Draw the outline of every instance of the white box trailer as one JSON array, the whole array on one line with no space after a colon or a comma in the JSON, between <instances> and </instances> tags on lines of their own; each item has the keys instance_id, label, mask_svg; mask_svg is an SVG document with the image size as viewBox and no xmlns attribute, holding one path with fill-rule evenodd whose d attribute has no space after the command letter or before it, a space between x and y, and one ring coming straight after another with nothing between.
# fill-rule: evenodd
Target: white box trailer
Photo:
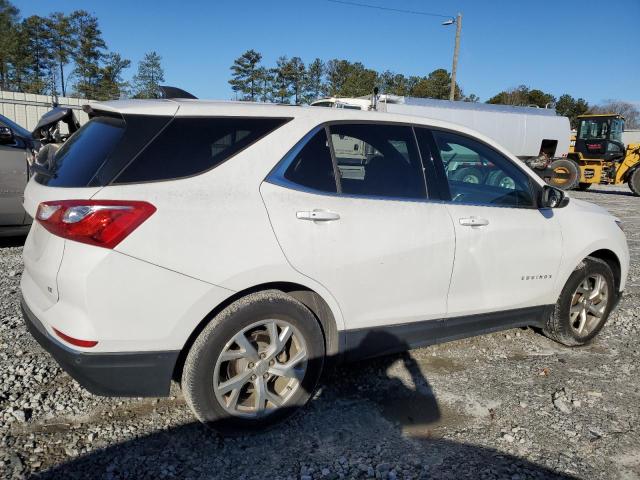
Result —
<instances>
[{"instance_id":1,"label":"white box trailer","mask_svg":"<svg viewBox=\"0 0 640 480\"><path fill-rule=\"evenodd\" d=\"M312 105L340 108L355 108L365 110L375 109L377 111L426 117L451 122L471 128L495 140L516 156L523 160L533 159L543 153L549 158L567 157L571 134L569 118L557 115L555 109L513 106L420 98L386 95L379 95L374 103L370 97L352 98L326 98L313 102Z\"/></svg>"}]
</instances>

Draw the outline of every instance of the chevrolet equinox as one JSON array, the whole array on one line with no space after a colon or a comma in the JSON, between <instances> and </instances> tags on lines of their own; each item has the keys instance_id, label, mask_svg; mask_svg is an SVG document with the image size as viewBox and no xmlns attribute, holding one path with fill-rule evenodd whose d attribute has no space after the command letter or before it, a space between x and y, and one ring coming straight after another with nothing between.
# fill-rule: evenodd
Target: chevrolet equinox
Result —
<instances>
[{"instance_id":1,"label":"chevrolet equinox","mask_svg":"<svg viewBox=\"0 0 640 480\"><path fill-rule=\"evenodd\" d=\"M24 271L21 282L24 316L32 334L72 377L94 394L120 396L167 396L172 379L179 382L187 402L198 419L224 432L265 427L283 418L310 399L324 365L335 360L353 360L514 327L534 326L565 346L585 345L600 331L623 292L630 259L621 223L600 207L572 198L545 184L521 162L491 140L460 126L425 118L355 110L187 100L134 100L90 104L90 120L59 149L49 170L40 170L27 184L24 207L35 220L24 246ZM469 181L456 174L456 165L471 165L482 174Z\"/></svg>"}]
</instances>

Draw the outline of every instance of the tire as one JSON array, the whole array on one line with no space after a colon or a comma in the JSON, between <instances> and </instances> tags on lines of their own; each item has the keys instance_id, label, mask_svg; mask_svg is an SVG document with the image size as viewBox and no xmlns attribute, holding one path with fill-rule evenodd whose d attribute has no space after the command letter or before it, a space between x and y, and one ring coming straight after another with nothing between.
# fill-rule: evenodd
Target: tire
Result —
<instances>
[{"instance_id":1,"label":"tire","mask_svg":"<svg viewBox=\"0 0 640 480\"><path fill-rule=\"evenodd\" d=\"M628 182L630 189L635 196L640 196L640 167L637 167L632 173L629 178Z\"/></svg>"},{"instance_id":2,"label":"tire","mask_svg":"<svg viewBox=\"0 0 640 480\"><path fill-rule=\"evenodd\" d=\"M579 183L578 184L577 189L581 191L585 191L589 189L593 184L591 183L585 183L581 182Z\"/></svg>"},{"instance_id":3,"label":"tire","mask_svg":"<svg viewBox=\"0 0 640 480\"><path fill-rule=\"evenodd\" d=\"M484 177L482 173L479 169L472 167L465 167L457 170L451 175L451 179L457 181L476 184L482 184Z\"/></svg>"},{"instance_id":4,"label":"tire","mask_svg":"<svg viewBox=\"0 0 640 480\"><path fill-rule=\"evenodd\" d=\"M208 426L224 434L236 434L268 427L286 418L307 402L312 395L322 371L325 353L323 333L314 315L300 302L278 290L271 290L251 294L236 301L217 314L198 336L187 354L182 376L181 387L187 403L197 418ZM277 337L282 337L286 327L291 334L280 349L275 345L268 329L269 325L276 325ZM223 392L234 378L240 380L235 384L241 386ZM291 377L274 375L277 368L279 372L296 372ZM307 352L304 361L296 362L302 351ZM295 363L287 371L287 362ZM265 392L258 398L258 391ZM262 405L262 410L257 409L256 405ZM251 350L252 356L244 353Z\"/></svg>"},{"instance_id":5,"label":"tire","mask_svg":"<svg viewBox=\"0 0 640 480\"><path fill-rule=\"evenodd\" d=\"M591 341L604 325L615 303L616 294L614 276L612 271L607 263L597 258L587 257L574 271L569 278L562 291L552 313L549 317L543 330L546 336L558 342L568 346L584 345ZM602 314L598 317L592 315L588 309L581 304L582 298L588 301L589 293L579 293L586 286L596 285L595 279L599 277L605 285L607 300L603 303L602 297L593 299L593 308ZM584 308L587 319L582 329L578 329L582 312L578 312ZM574 309L576 313L571 313Z\"/></svg>"},{"instance_id":6,"label":"tire","mask_svg":"<svg viewBox=\"0 0 640 480\"><path fill-rule=\"evenodd\" d=\"M492 186L500 187L506 189L514 190L516 186L514 181L512 177L507 176L504 172L500 171L492 171L487 177L486 184Z\"/></svg>"},{"instance_id":7,"label":"tire","mask_svg":"<svg viewBox=\"0 0 640 480\"><path fill-rule=\"evenodd\" d=\"M563 190L569 190L574 188L579 184L580 172L578 164L572 160L568 159L559 159L552 162L548 167L556 173L560 173L568 176L568 178L562 178L550 177L547 183L550 185Z\"/></svg>"}]
</instances>

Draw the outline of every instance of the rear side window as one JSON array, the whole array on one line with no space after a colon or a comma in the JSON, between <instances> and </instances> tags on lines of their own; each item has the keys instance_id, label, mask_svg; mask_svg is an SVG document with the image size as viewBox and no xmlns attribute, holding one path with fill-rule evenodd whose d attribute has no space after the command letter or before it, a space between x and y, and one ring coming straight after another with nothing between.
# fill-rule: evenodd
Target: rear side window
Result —
<instances>
[{"instance_id":1,"label":"rear side window","mask_svg":"<svg viewBox=\"0 0 640 480\"><path fill-rule=\"evenodd\" d=\"M358 195L371 196L421 199L427 196L423 170L412 128L405 126L381 124L339 124L330 126L331 137L343 193Z\"/></svg>"},{"instance_id":2,"label":"rear side window","mask_svg":"<svg viewBox=\"0 0 640 480\"><path fill-rule=\"evenodd\" d=\"M295 183L318 191L335 193L337 191L331 154L325 130L323 128L310 139L295 157L283 176L288 180Z\"/></svg>"},{"instance_id":3,"label":"rear side window","mask_svg":"<svg viewBox=\"0 0 640 480\"><path fill-rule=\"evenodd\" d=\"M134 159L116 179L114 183L126 183L156 181L180 178L198 174L213 168L284 124L289 119L275 118L242 118L238 117L210 118L200 117L196 118L176 117L153 141L143 152Z\"/></svg>"},{"instance_id":4,"label":"rear side window","mask_svg":"<svg viewBox=\"0 0 640 480\"><path fill-rule=\"evenodd\" d=\"M56 176L46 176L39 173L36 179L39 183L54 187L82 187L87 185L97 171L120 141L125 131L125 122L122 118L98 117L89 122L68 139L55 155L51 169Z\"/></svg>"}]
</instances>

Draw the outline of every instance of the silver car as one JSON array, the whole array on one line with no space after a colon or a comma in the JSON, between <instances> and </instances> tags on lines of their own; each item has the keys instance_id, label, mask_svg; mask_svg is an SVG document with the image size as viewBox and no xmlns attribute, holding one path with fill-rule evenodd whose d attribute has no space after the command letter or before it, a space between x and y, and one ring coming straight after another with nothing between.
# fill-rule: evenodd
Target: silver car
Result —
<instances>
[{"instance_id":1,"label":"silver car","mask_svg":"<svg viewBox=\"0 0 640 480\"><path fill-rule=\"evenodd\" d=\"M29 159L33 157L36 146L36 142L32 139L32 133L0 114L0 236L19 235L27 232L32 220L23 207L23 193L29 177Z\"/></svg>"}]
</instances>

